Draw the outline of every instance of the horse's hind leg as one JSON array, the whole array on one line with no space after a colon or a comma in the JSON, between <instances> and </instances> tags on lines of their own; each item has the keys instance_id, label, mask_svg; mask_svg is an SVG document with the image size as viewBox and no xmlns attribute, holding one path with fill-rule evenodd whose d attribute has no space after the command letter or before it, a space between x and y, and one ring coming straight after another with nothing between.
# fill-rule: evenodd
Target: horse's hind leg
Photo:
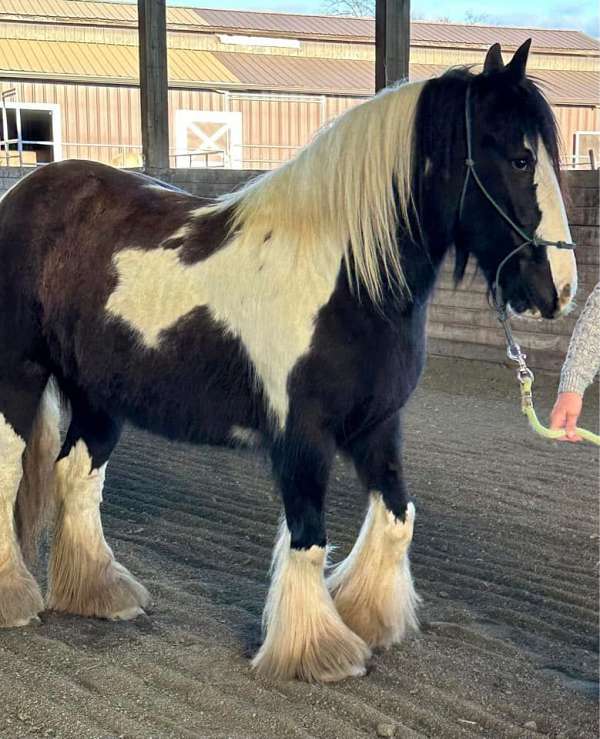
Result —
<instances>
[{"instance_id":1,"label":"horse's hind leg","mask_svg":"<svg viewBox=\"0 0 600 739\"><path fill-rule=\"evenodd\" d=\"M25 625L37 618L37 614L43 610L43 600L37 584L26 566L22 556L15 527L15 504L23 472L23 455L32 430L33 423L48 376L43 369L32 363L24 363L9 369L5 365L0 370L0 627L13 627Z\"/></svg>"},{"instance_id":2,"label":"horse's hind leg","mask_svg":"<svg viewBox=\"0 0 600 739\"><path fill-rule=\"evenodd\" d=\"M344 622L372 647L387 647L401 640L407 632L418 628L416 610L420 599L414 589L410 568L408 552L412 539L415 512L413 503L408 502L402 475L402 466L399 450L399 418L395 416L382 424L369 434L355 442L351 451L359 476L370 493L369 508L357 540L349 556L335 567L328 579L328 586L334 597L335 604Z\"/></svg>"},{"instance_id":3,"label":"horse's hind leg","mask_svg":"<svg viewBox=\"0 0 600 739\"><path fill-rule=\"evenodd\" d=\"M252 664L259 672L276 679L298 678L318 682L339 680L346 677L364 674L366 660L370 653L365 643L344 624L336 610L325 584L326 535L324 523L323 502L333 451L333 443L314 429L311 433L292 432L289 422L285 440L274 451L274 468L283 496L286 518L282 521L273 555L271 584L263 616L264 641Z\"/></svg>"},{"instance_id":4,"label":"horse's hind leg","mask_svg":"<svg viewBox=\"0 0 600 739\"><path fill-rule=\"evenodd\" d=\"M57 487L57 507L55 528L50 557L48 607L59 611L111 619L130 619L142 613L149 600L148 592L115 558L104 538L100 510L107 460L119 438L121 425L102 411L93 410L85 400L70 393L72 408L72 421L56 467Z\"/></svg>"}]
</instances>

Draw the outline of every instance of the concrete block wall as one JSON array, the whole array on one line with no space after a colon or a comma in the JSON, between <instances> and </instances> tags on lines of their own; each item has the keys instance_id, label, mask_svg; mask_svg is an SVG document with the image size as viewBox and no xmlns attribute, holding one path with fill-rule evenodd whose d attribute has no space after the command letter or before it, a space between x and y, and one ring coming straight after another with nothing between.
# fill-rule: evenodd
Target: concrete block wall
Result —
<instances>
[{"instance_id":1,"label":"concrete block wall","mask_svg":"<svg viewBox=\"0 0 600 739\"><path fill-rule=\"evenodd\" d=\"M8 190L24 176L32 171L32 168L2 167L0 167L0 196Z\"/></svg>"},{"instance_id":2,"label":"concrete block wall","mask_svg":"<svg viewBox=\"0 0 600 739\"><path fill-rule=\"evenodd\" d=\"M208 198L213 198L234 190L252 178L264 173L264 171L213 169L172 169L162 175L162 179L195 195Z\"/></svg>"},{"instance_id":3,"label":"concrete block wall","mask_svg":"<svg viewBox=\"0 0 600 739\"><path fill-rule=\"evenodd\" d=\"M514 320L514 332L534 367L551 370L560 369L574 324L589 292L600 278L600 191L599 172L565 172L569 196L568 213L573 237L577 245L577 258L579 274L578 308L569 316L553 322ZM488 305L485 284L471 263L468 268L465 280L458 289L454 289L451 273L452 267L450 259L442 273L429 313L429 350L431 354L506 363L503 334L494 313ZM165 173L162 179L200 197L212 198L235 189L261 172L217 169L174 169ZM0 168L0 195L31 169Z\"/></svg>"}]
</instances>

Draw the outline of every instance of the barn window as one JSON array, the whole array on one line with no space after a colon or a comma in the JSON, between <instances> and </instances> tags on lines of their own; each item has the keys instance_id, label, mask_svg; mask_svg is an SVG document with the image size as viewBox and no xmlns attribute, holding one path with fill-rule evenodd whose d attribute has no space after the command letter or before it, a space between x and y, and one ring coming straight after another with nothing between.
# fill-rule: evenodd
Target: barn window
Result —
<instances>
[{"instance_id":1,"label":"barn window","mask_svg":"<svg viewBox=\"0 0 600 739\"><path fill-rule=\"evenodd\" d=\"M574 157L574 166L577 168L587 169L600 166L600 131L577 131L575 134Z\"/></svg>"},{"instance_id":2,"label":"barn window","mask_svg":"<svg viewBox=\"0 0 600 739\"><path fill-rule=\"evenodd\" d=\"M0 166L33 166L54 161L61 158L60 143L60 113L58 105L8 102L5 99L0 109Z\"/></svg>"}]
</instances>

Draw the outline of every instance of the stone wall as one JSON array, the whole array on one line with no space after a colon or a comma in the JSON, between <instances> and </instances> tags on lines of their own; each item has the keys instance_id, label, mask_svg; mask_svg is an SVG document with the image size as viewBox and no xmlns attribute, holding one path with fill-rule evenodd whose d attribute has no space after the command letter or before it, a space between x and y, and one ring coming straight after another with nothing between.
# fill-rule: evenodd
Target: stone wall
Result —
<instances>
[{"instance_id":1,"label":"stone wall","mask_svg":"<svg viewBox=\"0 0 600 739\"><path fill-rule=\"evenodd\" d=\"M433 354L497 362L505 362L505 351L503 333L487 301L485 283L475 272L474 265L470 263L464 282L458 289L454 289L451 274L451 263L444 268L429 314L429 352ZM579 273L578 305L582 307L587 296L600 277L600 229L599 225L600 197L598 172L569 172L565 174L570 201L568 211L573 237L577 244L577 258ZM552 322L514 320L514 332L534 367L556 371L561 365L575 321L579 313L579 308L569 316ZM213 169L172 169L163 176L165 180L198 196L213 197L234 189L260 172ZM0 194L18 181L30 169L0 168Z\"/></svg>"}]
</instances>

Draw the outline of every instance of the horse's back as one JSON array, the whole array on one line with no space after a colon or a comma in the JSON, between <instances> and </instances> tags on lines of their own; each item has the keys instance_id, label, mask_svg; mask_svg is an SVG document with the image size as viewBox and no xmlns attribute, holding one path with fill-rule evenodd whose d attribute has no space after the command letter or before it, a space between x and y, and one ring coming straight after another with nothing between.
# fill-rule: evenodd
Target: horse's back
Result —
<instances>
[{"instance_id":1,"label":"horse's back","mask_svg":"<svg viewBox=\"0 0 600 739\"><path fill-rule=\"evenodd\" d=\"M53 245L64 242L66 237L76 237L80 239L79 249L83 250L100 238L111 234L116 249L120 239L134 238L141 239L146 234L155 236L172 232L185 214L201 205L203 201L188 194L140 174L121 170L96 162L77 160L69 160L40 167L17 183L0 201L0 230L20 228L24 242L27 237L38 237L40 244ZM44 239L39 238L45 230Z\"/></svg>"},{"instance_id":2,"label":"horse's back","mask_svg":"<svg viewBox=\"0 0 600 739\"><path fill-rule=\"evenodd\" d=\"M169 437L220 442L228 439L233 426L261 426L263 402L257 397L249 364L238 339L225 329L204 304L183 305L180 288L189 282L186 267L205 260L227 241L224 218L198 218L197 210L207 202L162 185L155 180L95 163L74 161L45 166L24 179L0 204L0 264L13 264L11 280L0 280L0 306L8 324L18 315L29 317L21 332L28 343L10 337L16 351L31 357L33 345L66 391L84 392L92 405ZM153 345L147 342L143 327L154 317L160 324L172 306L178 308ZM118 313L113 304L124 292L134 314L138 303L144 320L139 324ZM123 271L122 261L133 256L145 266L145 255L153 268L141 269L136 261L132 275Z\"/></svg>"}]
</instances>

